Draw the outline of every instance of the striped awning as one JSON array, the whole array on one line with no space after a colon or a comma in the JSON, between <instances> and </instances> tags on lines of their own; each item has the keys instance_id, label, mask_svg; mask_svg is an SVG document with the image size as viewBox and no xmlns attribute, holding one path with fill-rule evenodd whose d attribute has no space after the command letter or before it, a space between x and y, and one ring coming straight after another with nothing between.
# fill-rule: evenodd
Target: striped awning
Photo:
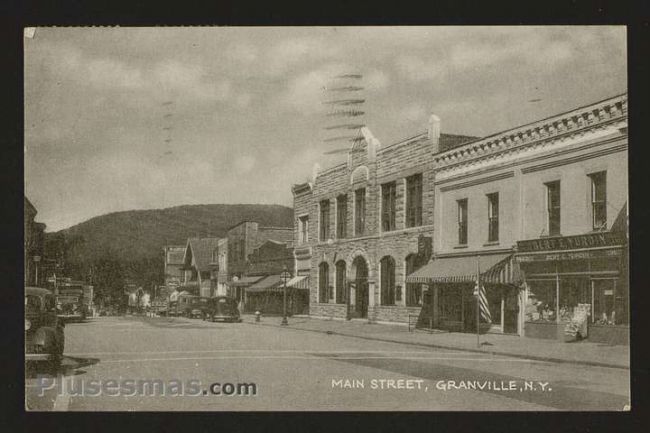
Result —
<instances>
[{"instance_id":1,"label":"striped awning","mask_svg":"<svg viewBox=\"0 0 650 433\"><path fill-rule=\"evenodd\" d=\"M407 276L406 283L468 283L475 282L477 277L477 266L480 266L481 278L484 283L519 285L519 275L511 253L495 254L476 256L452 257L438 258L431 261L426 265Z\"/></svg>"},{"instance_id":2,"label":"striped awning","mask_svg":"<svg viewBox=\"0 0 650 433\"><path fill-rule=\"evenodd\" d=\"M295 289L304 289L309 290L309 276L303 276L297 276L292 278L292 279L287 282L287 287L291 287Z\"/></svg>"},{"instance_id":3,"label":"striped awning","mask_svg":"<svg viewBox=\"0 0 650 433\"><path fill-rule=\"evenodd\" d=\"M260 280L251 286L246 288L246 293L264 292L268 290L273 289L279 286L282 286L282 280L280 275L274 274L275 275L270 275Z\"/></svg>"},{"instance_id":4,"label":"striped awning","mask_svg":"<svg viewBox=\"0 0 650 433\"><path fill-rule=\"evenodd\" d=\"M244 276L235 281L231 281L227 283L229 286L234 287L242 287L249 286L261 280L265 276Z\"/></svg>"}]
</instances>

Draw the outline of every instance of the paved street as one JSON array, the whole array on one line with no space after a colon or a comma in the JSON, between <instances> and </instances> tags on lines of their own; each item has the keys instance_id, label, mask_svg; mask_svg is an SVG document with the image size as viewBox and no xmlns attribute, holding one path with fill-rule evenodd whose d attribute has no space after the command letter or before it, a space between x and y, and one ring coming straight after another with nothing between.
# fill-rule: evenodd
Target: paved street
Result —
<instances>
[{"instance_id":1,"label":"paved street","mask_svg":"<svg viewBox=\"0 0 650 433\"><path fill-rule=\"evenodd\" d=\"M178 318L127 317L98 317L87 322L66 325L66 357L55 383L52 376L38 379L43 370L29 371L26 383L26 407L33 410L110 411L167 410L200 411L300 410L623 410L628 401L628 370L551 363L462 351L423 348L411 345L375 341L246 323L225 324ZM145 388L145 392L134 392L123 384L128 381L160 381L167 395L152 395L154 387ZM201 382L199 395L178 396L178 385L185 386L192 380ZM220 383L213 390L222 394L214 395L207 391L211 383ZM38 384L48 388L40 395ZM253 388L238 384L256 384Z\"/></svg>"}]
</instances>

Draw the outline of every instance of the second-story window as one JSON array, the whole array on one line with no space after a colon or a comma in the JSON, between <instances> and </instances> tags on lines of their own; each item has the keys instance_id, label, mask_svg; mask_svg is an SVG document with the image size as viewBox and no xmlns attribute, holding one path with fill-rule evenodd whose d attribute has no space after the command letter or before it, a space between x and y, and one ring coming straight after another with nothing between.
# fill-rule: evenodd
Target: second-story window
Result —
<instances>
[{"instance_id":1,"label":"second-story window","mask_svg":"<svg viewBox=\"0 0 650 433\"><path fill-rule=\"evenodd\" d=\"M366 191L364 187L355 191L355 235L360 236L364 234L365 230L365 199Z\"/></svg>"},{"instance_id":2,"label":"second-story window","mask_svg":"<svg viewBox=\"0 0 650 433\"><path fill-rule=\"evenodd\" d=\"M309 228L309 217L306 215L299 217L299 242L302 243L307 243L309 240L308 232Z\"/></svg>"},{"instance_id":3,"label":"second-story window","mask_svg":"<svg viewBox=\"0 0 650 433\"><path fill-rule=\"evenodd\" d=\"M245 240L243 239L239 240L240 258L241 261L245 261L246 259L246 253Z\"/></svg>"},{"instance_id":4,"label":"second-story window","mask_svg":"<svg viewBox=\"0 0 650 433\"><path fill-rule=\"evenodd\" d=\"M553 181L545 184L547 192L547 218L548 224L547 228L550 236L560 235L561 220L560 217L560 181Z\"/></svg>"},{"instance_id":5,"label":"second-story window","mask_svg":"<svg viewBox=\"0 0 650 433\"><path fill-rule=\"evenodd\" d=\"M594 230L606 228L607 222L606 190L606 171L595 173L589 176L591 180L591 194L592 216L592 224Z\"/></svg>"},{"instance_id":6,"label":"second-story window","mask_svg":"<svg viewBox=\"0 0 650 433\"><path fill-rule=\"evenodd\" d=\"M382 231L390 231L395 230L396 187L396 182L391 182L382 185Z\"/></svg>"},{"instance_id":7,"label":"second-story window","mask_svg":"<svg viewBox=\"0 0 650 433\"><path fill-rule=\"evenodd\" d=\"M467 199L457 200L458 212L458 245L466 245L468 240L468 228L467 219L468 203Z\"/></svg>"},{"instance_id":8,"label":"second-story window","mask_svg":"<svg viewBox=\"0 0 650 433\"><path fill-rule=\"evenodd\" d=\"M322 200L320 203L320 241L327 241L330 237L330 211L329 200Z\"/></svg>"},{"instance_id":9,"label":"second-story window","mask_svg":"<svg viewBox=\"0 0 650 433\"><path fill-rule=\"evenodd\" d=\"M488 242L497 242L499 239L499 194L497 193L487 194L488 204Z\"/></svg>"},{"instance_id":10,"label":"second-story window","mask_svg":"<svg viewBox=\"0 0 650 433\"><path fill-rule=\"evenodd\" d=\"M337 231L336 235L338 239L342 239L346 237L347 231L347 195L341 195L337 197Z\"/></svg>"},{"instance_id":11,"label":"second-story window","mask_svg":"<svg viewBox=\"0 0 650 433\"><path fill-rule=\"evenodd\" d=\"M422 174L417 174L407 178L406 181L407 190L406 211L406 227L414 227L422 225Z\"/></svg>"}]
</instances>

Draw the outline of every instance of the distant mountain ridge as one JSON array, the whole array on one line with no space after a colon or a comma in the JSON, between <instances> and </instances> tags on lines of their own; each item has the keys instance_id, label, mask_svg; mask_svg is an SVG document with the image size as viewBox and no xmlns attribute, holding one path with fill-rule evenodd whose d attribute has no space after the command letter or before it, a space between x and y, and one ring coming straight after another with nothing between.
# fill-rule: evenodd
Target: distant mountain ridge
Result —
<instances>
[{"instance_id":1,"label":"distant mountain ridge","mask_svg":"<svg viewBox=\"0 0 650 433\"><path fill-rule=\"evenodd\" d=\"M46 234L50 238L64 236L67 243L75 244L75 256L82 261L90 261L107 254L119 257L121 261L134 261L158 257L162 260L162 246L167 245L184 245L189 237L225 237L228 228L245 220L256 221L262 226L293 227L293 209L282 205L240 204L205 204L203 205L186 205L161 209L121 211L95 217L66 229Z\"/></svg>"}]
</instances>

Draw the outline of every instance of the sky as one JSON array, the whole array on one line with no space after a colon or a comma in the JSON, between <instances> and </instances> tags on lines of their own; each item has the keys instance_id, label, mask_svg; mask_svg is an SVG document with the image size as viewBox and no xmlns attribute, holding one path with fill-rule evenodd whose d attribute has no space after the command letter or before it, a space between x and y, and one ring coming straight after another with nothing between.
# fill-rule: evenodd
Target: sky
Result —
<instances>
[{"instance_id":1,"label":"sky","mask_svg":"<svg viewBox=\"0 0 650 433\"><path fill-rule=\"evenodd\" d=\"M621 26L551 26L547 27L292 27L37 28L32 38L25 37L25 194L38 210L37 220L47 224L47 231L56 231L102 214L124 210L162 208L186 204L231 203L292 204L291 185L309 180L314 162L326 168L345 156L323 154L341 147L346 143L323 141L333 135L323 128L332 124L325 101L332 97L338 74L353 73L362 75L363 121L384 146L425 131L431 113L441 118L441 133L485 136L627 91L626 30Z\"/></svg>"}]
</instances>

